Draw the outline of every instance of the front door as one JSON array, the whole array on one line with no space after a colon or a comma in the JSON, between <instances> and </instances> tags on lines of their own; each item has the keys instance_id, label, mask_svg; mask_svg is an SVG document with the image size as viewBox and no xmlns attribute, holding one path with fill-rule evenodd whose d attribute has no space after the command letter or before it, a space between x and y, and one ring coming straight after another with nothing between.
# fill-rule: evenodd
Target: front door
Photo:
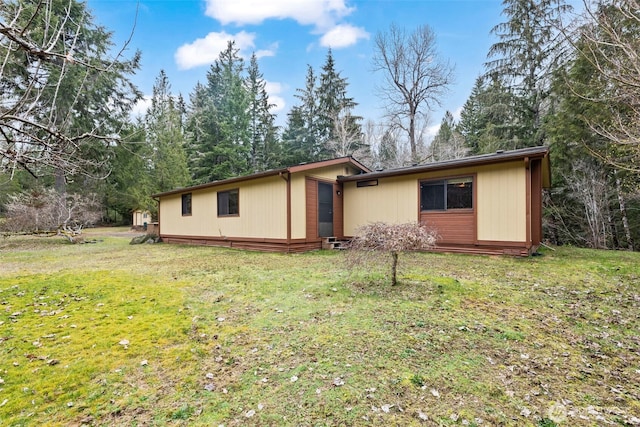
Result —
<instances>
[{"instance_id":1,"label":"front door","mask_svg":"<svg viewBox=\"0 0 640 427\"><path fill-rule=\"evenodd\" d=\"M319 237L333 237L333 184L318 182L318 233Z\"/></svg>"}]
</instances>

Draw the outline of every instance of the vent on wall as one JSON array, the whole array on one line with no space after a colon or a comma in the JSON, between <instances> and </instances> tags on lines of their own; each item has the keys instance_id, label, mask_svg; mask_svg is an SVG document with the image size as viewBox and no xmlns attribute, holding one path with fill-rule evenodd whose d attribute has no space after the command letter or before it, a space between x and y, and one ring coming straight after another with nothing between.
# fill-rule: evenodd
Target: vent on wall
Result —
<instances>
[{"instance_id":1,"label":"vent on wall","mask_svg":"<svg viewBox=\"0 0 640 427\"><path fill-rule=\"evenodd\" d=\"M357 187L366 187L377 186L378 184L378 180L376 179L372 180L369 180L357 181Z\"/></svg>"}]
</instances>

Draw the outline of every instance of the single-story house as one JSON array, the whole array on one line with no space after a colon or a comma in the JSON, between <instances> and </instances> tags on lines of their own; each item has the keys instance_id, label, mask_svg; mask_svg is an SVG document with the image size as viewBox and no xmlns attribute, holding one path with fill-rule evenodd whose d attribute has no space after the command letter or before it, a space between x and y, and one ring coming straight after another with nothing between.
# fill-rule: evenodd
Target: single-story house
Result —
<instances>
[{"instance_id":1,"label":"single-story house","mask_svg":"<svg viewBox=\"0 0 640 427\"><path fill-rule=\"evenodd\" d=\"M436 229L439 236L436 250L496 254L528 255L535 251L542 241L542 189L550 187L550 165L548 147L534 147L382 171L372 171L351 157L347 157L293 166L161 193L153 196L158 202L160 237L166 242L211 245L271 251L296 252L322 248L322 239L332 237L339 239L352 237L359 226L378 221L393 223L420 222Z\"/></svg>"}]
</instances>

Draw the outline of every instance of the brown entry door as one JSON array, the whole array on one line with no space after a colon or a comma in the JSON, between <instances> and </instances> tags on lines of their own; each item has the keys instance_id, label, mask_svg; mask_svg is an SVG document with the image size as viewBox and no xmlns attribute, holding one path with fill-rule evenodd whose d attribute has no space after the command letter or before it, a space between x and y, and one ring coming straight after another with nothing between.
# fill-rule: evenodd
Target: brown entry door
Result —
<instances>
[{"instance_id":1,"label":"brown entry door","mask_svg":"<svg viewBox=\"0 0 640 427\"><path fill-rule=\"evenodd\" d=\"M318 182L318 233L319 237L333 237L333 184Z\"/></svg>"}]
</instances>

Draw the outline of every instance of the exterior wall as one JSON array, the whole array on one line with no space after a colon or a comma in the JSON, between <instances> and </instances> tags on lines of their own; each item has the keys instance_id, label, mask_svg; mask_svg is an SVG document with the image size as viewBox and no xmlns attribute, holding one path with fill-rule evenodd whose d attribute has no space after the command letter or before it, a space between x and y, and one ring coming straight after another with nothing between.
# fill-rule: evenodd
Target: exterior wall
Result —
<instances>
[{"instance_id":1,"label":"exterior wall","mask_svg":"<svg viewBox=\"0 0 640 427\"><path fill-rule=\"evenodd\" d=\"M524 162L512 162L504 164L499 164L489 168L484 168L482 172L478 174L477 199L477 237L478 241L514 242L525 242L527 238L527 194L526 171Z\"/></svg>"},{"instance_id":2,"label":"exterior wall","mask_svg":"<svg viewBox=\"0 0 640 427\"><path fill-rule=\"evenodd\" d=\"M339 175L347 176L352 175L355 171L347 165L337 165L291 174L291 216L292 228L291 239L307 239L307 205L306 184L307 178L311 178L322 181L334 183ZM334 212L338 207L335 198L334 199ZM334 213L334 231L335 229L335 224L338 219Z\"/></svg>"},{"instance_id":3,"label":"exterior wall","mask_svg":"<svg viewBox=\"0 0 640 427\"><path fill-rule=\"evenodd\" d=\"M160 204L161 235L225 238L239 237L253 239L286 239L287 235L286 212L286 183L284 179L278 176L265 178L213 188L192 191L192 215L182 216L182 204L181 193L162 197ZM217 217L217 191L224 191L239 188L239 216Z\"/></svg>"},{"instance_id":4,"label":"exterior wall","mask_svg":"<svg viewBox=\"0 0 640 427\"><path fill-rule=\"evenodd\" d=\"M358 226L377 221L396 223L424 220L437 228L442 237L440 242L458 245L492 244L496 242L521 242L523 247L526 239L527 207L526 170L522 161L501 164L415 174L403 176L380 178L377 186L357 188L356 181L344 182L344 235L353 236ZM419 180L453 177L474 176L474 210L461 212L419 213Z\"/></svg>"},{"instance_id":5,"label":"exterior wall","mask_svg":"<svg viewBox=\"0 0 640 427\"><path fill-rule=\"evenodd\" d=\"M418 218L418 195L419 191L418 178L414 175L403 177L382 178L378 180L378 185L369 187L357 187L357 182L344 182L344 196L343 200L344 206L344 235L349 236L355 235L357 227L369 223L381 221L393 223L415 222Z\"/></svg>"}]
</instances>

